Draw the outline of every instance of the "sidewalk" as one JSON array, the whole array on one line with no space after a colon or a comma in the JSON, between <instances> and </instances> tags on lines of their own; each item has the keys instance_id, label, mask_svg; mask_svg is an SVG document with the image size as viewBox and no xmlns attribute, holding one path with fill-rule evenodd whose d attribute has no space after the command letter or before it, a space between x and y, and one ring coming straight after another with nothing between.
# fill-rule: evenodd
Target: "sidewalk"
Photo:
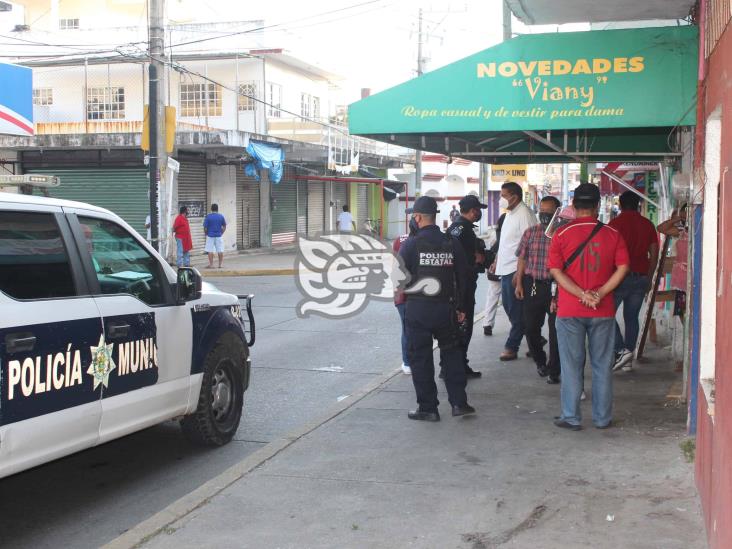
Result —
<instances>
[{"instance_id":1,"label":"sidewalk","mask_svg":"<svg viewBox=\"0 0 732 549\"><path fill-rule=\"evenodd\" d=\"M684 437L685 409L665 397L675 378L665 351L649 349L652 362L640 365L635 372L615 374L615 428L603 431L591 428L589 378L583 432L568 432L552 426L552 418L558 411L558 386L550 386L537 376L529 358L501 364L496 359L506 333L505 319L500 318L493 337L484 337L478 324L471 348L472 364L484 372L482 379L469 382L468 397L479 413L474 417L452 418L440 383L442 422L434 424L408 421L406 413L415 403L411 379L397 372L364 395L352 395L330 419L277 442L259 462L221 476L188 501L176 503L147 522L157 525L157 532L137 528L117 540L117 546L140 544L147 548L225 547L260 548L500 548L704 548L705 541L691 464L687 463L679 446Z\"/></svg>"},{"instance_id":2,"label":"sidewalk","mask_svg":"<svg viewBox=\"0 0 732 549\"><path fill-rule=\"evenodd\" d=\"M290 275L295 273L294 265L295 261L295 255L294 246L280 249L263 249L227 254L224 257L222 269L207 269L208 261L206 254L196 254L191 256L191 265L199 269L204 277L230 276ZM214 257L214 266L218 260Z\"/></svg>"}]
</instances>

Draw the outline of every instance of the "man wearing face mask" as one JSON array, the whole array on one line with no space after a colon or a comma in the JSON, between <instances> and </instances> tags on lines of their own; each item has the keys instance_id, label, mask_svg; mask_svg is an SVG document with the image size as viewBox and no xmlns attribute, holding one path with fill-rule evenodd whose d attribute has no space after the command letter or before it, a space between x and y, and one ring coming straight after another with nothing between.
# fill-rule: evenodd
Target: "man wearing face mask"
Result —
<instances>
[{"instance_id":1,"label":"man wearing face mask","mask_svg":"<svg viewBox=\"0 0 732 549\"><path fill-rule=\"evenodd\" d=\"M403 363L401 367L402 371L405 375L411 375L411 369L408 354L408 340L405 323L406 305L406 296L404 292L397 290L394 295L394 302L399 314L401 322L401 346ZM393 243L392 247L395 254L398 254L402 244L410 237L414 236L419 228L415 219L411 217L408 224L409 230L409 234L400 235Z\"/></svg>"},{"instance_id":2,"label":"man wearing face mask","mask_svg":"<svg viewBox=\"0 0 732 549\"><path fill-rule=\"evenodd\" d=\"M482 217L482 210L488 206L480 202L476 196L468 195L459 200L460 216L447 228L447 234L457 239L463 247L468 265L467 278L464 283L466 295L466 308L465 312L466 318L462 328L462 340L464 348L466 374L469 379L481 377L482 373L471 369L468 363L467 353L473 330L473 322L478 274L476 265L484 263L485 255L477 251L477 238L473 229L475 225Z\"/></svg>"},{"instance_id":3,"label":"man wearing face mask","mask_svg":"<svg viewBox=\"0 0 732 549\"><path fill-rule=\"evenodd\" d=\"M519 243L526 229L537 224L536 216L522 200L523 192L522 188L515 182L505 182L501 188L500 208L507 210L506 217L502 226L496 265L495 274L501 276L503 306L511 325L509 335L506 341L504 350L499 359L503 361L516 360L519 346L524 334L522 302L516 298L515 289L517 282L517 266L518 260L516 253Z\"/></svg>"},{"instance_id":4,"label":"man wearing face mask","mask_svg":"<svg viewBox=\"0 0 732 549\"><path fill-rule=\"evenodd\" d=\"M552 280L547 263L551 240L545 235L545 231L556 211L561 205L558 199L552 196L542 198L539 207L539 224L531 227L524 232L516 252L518 260L517 269L517 281L515 291L516 298L523 302L523 319L526 339L539 376L548 378L546 383L553 384L559 383L561 372L555 326L556 313L552 306ZM548 315L550 356L548 363L541 339L541 332L546 315Z\"/></svg>"}]
</instances>

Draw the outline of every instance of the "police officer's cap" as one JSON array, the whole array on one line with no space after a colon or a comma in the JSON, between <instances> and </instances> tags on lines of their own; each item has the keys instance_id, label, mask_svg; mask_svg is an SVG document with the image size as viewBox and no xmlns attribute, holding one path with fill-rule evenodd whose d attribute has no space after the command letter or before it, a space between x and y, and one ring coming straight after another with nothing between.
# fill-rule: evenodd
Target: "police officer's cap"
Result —
<instances>
[{"instance_id":1,"label":"police officer's cap","mask_svg":"<svg viewBox=\"0 0 732 549\"><path fill-rule=\"evenodd\" d=\"M474 208L479 209L484 209L488 207L487 205L480 202L476 196L471 194L464 197L459 201L460 211L466 212Z\"/></svg>"},{"instance_id":2,"label":"police officer's cap","mask_svg":"<svg viewBox=\"0 0 732 549\"><path fill-rule=\"evenodd\" d=\"M430 215L434 215L439 212L437 207L437 203L435 199L429 196L420 196L414 203L413 208L406 208L406 214L417 213Z\"/></svg>"}]
</instances>

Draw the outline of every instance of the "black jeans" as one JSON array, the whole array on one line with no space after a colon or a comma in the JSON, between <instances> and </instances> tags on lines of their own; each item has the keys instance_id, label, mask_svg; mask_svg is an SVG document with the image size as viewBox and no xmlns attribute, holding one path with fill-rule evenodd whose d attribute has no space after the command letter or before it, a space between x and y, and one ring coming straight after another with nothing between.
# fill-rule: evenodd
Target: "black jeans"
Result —
<instances>
[{"instance_id":1,"label":"black jeans","mask_svg":"<svg viewBox=\"0 0 732 549\"><path fill-rule=\"evenodd\" d=\"M415 389L420 411L430 412L436 411L439 403L437 396L433 356L433 338L437 339L440 351L440 357L445 375L445 383L450 404L454 406L462 406L468 402L465 390L467 381L465 370L463 347L459 338L453 306L448 303L412 298L408 298L405 317L408 343L409 362L412 370L412 379Z\"/></svg>"},{"instance_id":2,"label":"black jeans","mask_svg":"<svg viewBox=\"0 0 732 549\"><path fill-rule=\"evenodd\" d=\"M465 311L465 317L464 331L461 332L461 341L463 345L464 357L466 371L470 370L468 356L468 348L472 337L474 325L475 304L475 300L474 298L477 286L476 283L470 282L465 289L468 294L468 304Z\"/></svg>"},{"instance_id":3,"label":"black jeans","mask_svg":"<svg viewBox=\"0 0 732 549\"><path fill-rule=\"evenodd\" d=\"M556 314L550 312L551 298L551 280L534 280L532 276L524 275L523 280L524 299L523 308L523 320L526 339L533 359L538 368L547 368L549 375L553 377L559 377L561 371L555 323ZM541 343L541 332L546 315L548 315L549 333L549 361Z\"/></svg>"}]
</instances>

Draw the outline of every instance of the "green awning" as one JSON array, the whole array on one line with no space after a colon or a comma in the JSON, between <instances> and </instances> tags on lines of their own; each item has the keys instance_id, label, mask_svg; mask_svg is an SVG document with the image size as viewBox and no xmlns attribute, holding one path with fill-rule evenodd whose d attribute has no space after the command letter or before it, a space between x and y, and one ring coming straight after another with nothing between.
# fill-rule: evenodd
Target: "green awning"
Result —
<instances>
[{"instance_id":1,"label":"green awning","mask_svg":"<svg viewBox=\"0 0 732 549\"><path fill-rule=\"evenodd\" d=\"M681 127L695 125L698 36L695 26L681 26L620 30L524 35L352 104L349 108L350 133L398 145L490 163L542 163L567 161L660 160L681 155L674 133Z\"/></svg>"}]
</instances>

